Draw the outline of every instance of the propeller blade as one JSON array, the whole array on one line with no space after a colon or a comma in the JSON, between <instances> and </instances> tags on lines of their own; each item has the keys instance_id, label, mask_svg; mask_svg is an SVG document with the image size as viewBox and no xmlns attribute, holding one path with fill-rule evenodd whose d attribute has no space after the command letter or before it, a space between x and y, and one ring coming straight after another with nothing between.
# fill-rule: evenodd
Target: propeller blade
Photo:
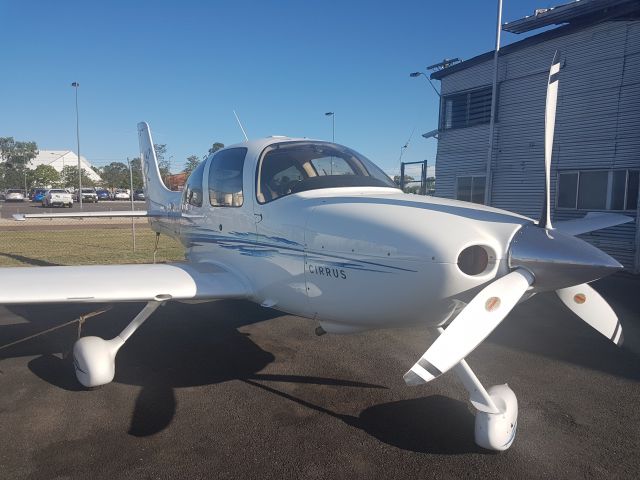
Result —
<instances>
[{"instance_id":1,"label":"propeller blade","mask_svg":"<svg viewBox=\"0 0 640 480\"><path fill-rule=\"evenodd\" d=\"M496 280L481 290L450 324L419 360L404 376L405 382L409 385L415 385L430 381L449 370L461 361L483 341L501 322L513 308L535 279L527 270L517 269L512 272Z\"/></svg>"},{"instance_id":2,"label":"propeller blade","mask_svg":"<svg viewBox=\"0 0 640 480\"><path fill-rule=\"evenodd\" d=\"M556 50L549 74L546 100L545 119L545 201L541 218L539 222L539 226L543 226L548 229L552 228L551 222L550 197L550 176L551 160L553 147L558 89L558 81L560 66L559 54Z\"/></svg>"},{"instance_id":3,"label":"propeller blade","mask_svg":"<svg viewBox=\"0 0 640 480\"><path fill-rule=\"evenodd\" d=\"M558 222L556 224L555 229L570 235L577 235L610 227L634 221L632 217L627 216L620 214L600 212L589 212L582 218Z\"/></svg>"},{"instance_id":4,"label":"propeller blade","mask_svg":"<svg viewBox=\"0 0 640 480\"><path fill-rule=\"evenodd\" d=\"M604 300L600 294L587 284L582 284L571 287L556 290L557 295L567 307L584 321L596 330L619 346L623 344L623 337L622 328L618 318L608 303Z\"/></svg>"}]
</instances>

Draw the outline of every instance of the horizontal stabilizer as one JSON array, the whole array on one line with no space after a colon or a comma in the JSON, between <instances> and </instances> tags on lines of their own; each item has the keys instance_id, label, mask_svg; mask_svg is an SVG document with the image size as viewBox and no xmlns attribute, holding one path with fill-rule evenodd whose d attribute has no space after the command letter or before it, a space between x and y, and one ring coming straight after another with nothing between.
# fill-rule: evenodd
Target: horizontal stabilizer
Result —
<instances>
[{"instance_id":1,"label":"horizontal stabilizer","mask_svg":"<svg viewBox=\"0 0 640 480\"><path fill-rule=\"evenodd\" d=\"M557 230L570 235L577 235L618 225L633 221L632 217L614 213L594 212L589 212L585 217L561 222L556 222L555 227Z\"/></svg>"},{"instance_id":2,"label":"horizontal stabilizer","mask_svg":"<svg viewBox=\"0 0 640 480\"><path fill-rule=\"evenodd\" d=\"M146 210L137 210L135 211L110 211L88 212L76 212L33 214L13 214L13 218L17 221L24 221L28 219L45 219L68 218L103 218L118 217L122 218L141 217L146 217L150 216Z\"/></svg>"}]
</instances>

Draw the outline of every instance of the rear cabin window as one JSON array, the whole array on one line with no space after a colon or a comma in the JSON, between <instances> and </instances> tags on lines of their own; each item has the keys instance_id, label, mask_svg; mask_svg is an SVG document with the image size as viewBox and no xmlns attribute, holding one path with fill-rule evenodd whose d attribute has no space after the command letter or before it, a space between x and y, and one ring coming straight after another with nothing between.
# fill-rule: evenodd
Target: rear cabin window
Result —
<instances>
[{"instance_id":1,"label":"rear cabin window","mask_svg":"<svg viewBox=\"0 0 640 480\"><path fill-rule=\"evenodd\" d=\"M212 159L209 171L209 180L208 184L209 192L209 199L211 206L218 207L239 207L243 205L243 170L247 149L245 148L230 148L216 153Z\"/></svg>"},{"instance_id":2,"label":"rear cabin window","mask_svg":"<svg viewBox=\"0 0 640 480\"><path fill-rule=\"evenodd\" d=\"M206 162L201 162L199 166L192 172L188 179L186 187L184 191L184 203L197 207L202 207L203 199L203 175Z\"/></svg>"},{"instance_id":3,"label":"rear cabin window","mask_svg":"<svg viewBox=\"0 0 640 480\"><path fill-rule=\"evenodd\" d=\"M268 146L263 153L258 168L256 183L257 199L259 203L266 203L287 195L308 190L341 187L366 186L398 188L391 179L373 163L353 150L332 143L302 141L304 142L285 142Z\"/></svg>"}]
</instances>

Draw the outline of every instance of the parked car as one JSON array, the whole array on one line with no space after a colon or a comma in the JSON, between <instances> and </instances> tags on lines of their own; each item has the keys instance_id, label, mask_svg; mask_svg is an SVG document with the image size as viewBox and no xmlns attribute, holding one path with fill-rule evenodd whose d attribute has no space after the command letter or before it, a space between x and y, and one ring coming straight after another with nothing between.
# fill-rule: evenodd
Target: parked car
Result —
<instances>
[{"instance_id":1,"label":"parked car","mask_svg":"<svg viewBox=\"0 0 640 480\"><path fill-rule=\"evenodd\" d=\"M111 199L111 195L109 191L105 189L98 189L96 192L98 200L109 200Z\"/></svg>"},{"instance_id":2,"label":"parked car","mask_svg":"<svg viewBox=\"0 0 640 480\"><path fill-rule=\"evenodd\" d=\"M47 189L43 188L38 188L33 190L31 197L31 201L34 202L39 202L41 203L43 201L47 191Z\"/></svg>"},{"instance_id":3,"label":"parked car","mask_svg":"<svg viewBox=\"0 0 640 480\"><path fill-rule=\"evenodd\" d=\"M127 189L116 189L114 193L113 199L116 200L128 200L130 199L130 195Z\"/></svg>"},{"instance_id":4,"label":"parked car","mask_svg":"<svg viewBox=\"0 0 640 480\"><path fill-rule=\"evenodd\" d=\"M67 206L72 209L73 205L73 198L72 194L67 191L63 189L51 189L47 191L47 192L42 203L42 207L52 207L57 205L63 207Z\"/></svg>"},{"instance_id":5,"label":"parked car","mask_svg":"<svg viewBox=\"0 0 640 480\"><path fill-rule=\"evenodd\" d=\"M143 190L139 189L134 191L134 197L133 195L134 200L139 200L144 201L146 198Z\"/></svg>"},{"instance_id":6,"label":"parked car","mask_svg":"<svg viewBox=\"0 0 640 480\"><path fill-rule=\"evenodd\" d=\"M99 199L97 194L96 189L91 187L92 188L82 188L82 201L85 203L97 203ZM80 201L79 197L79 193L76 193L75 197L75 201L78 202Z\"/></svg>"},{"instance_id":7,"label":"parked car","mask_svg":"<svg viewBox=\"0 0 640 480\"><path fill-rule=\"evenodd\" d=\"M8 189L5 194L5 201L24 201L25 199L24 191L19 189Z\"/></svg>"}]
</instances>

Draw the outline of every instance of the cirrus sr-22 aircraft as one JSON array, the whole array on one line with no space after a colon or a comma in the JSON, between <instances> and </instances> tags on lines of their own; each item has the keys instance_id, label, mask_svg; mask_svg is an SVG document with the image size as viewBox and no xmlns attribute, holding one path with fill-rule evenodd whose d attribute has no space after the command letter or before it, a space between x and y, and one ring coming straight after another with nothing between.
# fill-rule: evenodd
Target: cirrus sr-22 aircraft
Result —
<instances>
[{"instance_id":1,"label":"cirrus sr-22 aircraft","mask_svg":"<svg viewBox=\"0 0 640 480\"><path fill-rule=\"evenodd\" d=\"M0 268L0 304L75 302L146 302L146 306L118 336L109 340L89 336L78 339L72 353L77 378L86 388L107 384L114 378L116 353L131 335L162 303L169 301L199 302L221 299L244 299L319 322L317 333L354 333L372 329L420 325L437 329L440 335L403 377L409 386L427 383L452 369L461 379L476 410L475 441L483 448L505 451L513 443L517 427L517 397L506 384L485 389L464 360L507 316L514 306L538 292L555 291L566 306L595 329L619 345L622 340L621 326L611 307L587 283L622 269L617 261L574 235L629 221L621 215L591 214L581 219L551 225L549 183L559 62L554 59L548 82L545 141L546 201L540 221L488 206L403 193L376 165L351 149L329 142L277 137L248 141L219 150L192 172L183 192L168 191L161 179L148 124L138 124L147 212L122 212L122 216L147 216L154 231L179 239L186 249L187 262L171 264L30 267L10 270ZM23 288L34 279L49 286L45 291ZM91 213L70 213L62 216L87 216ZM97 214L114 217L113 211Z\"/></svg>"}]
</instances>

